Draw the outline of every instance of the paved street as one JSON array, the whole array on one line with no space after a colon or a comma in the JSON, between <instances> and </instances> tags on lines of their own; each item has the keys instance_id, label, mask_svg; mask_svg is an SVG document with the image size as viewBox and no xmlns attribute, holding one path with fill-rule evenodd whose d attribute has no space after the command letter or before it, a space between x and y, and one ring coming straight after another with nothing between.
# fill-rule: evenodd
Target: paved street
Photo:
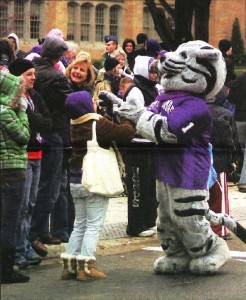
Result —
<instances>
[{"instance_id":1,"label":"paved street","mask_svg":"<svg viewBox=\"0 0 246 300\"><path fill-rule=\"evenodd\" d=\"M1 294L1 300L13 299L22 300L44 300L69 299L73 300L84 299L95 300L99 299L108 300L139 300L159 299L172 300L180 299L199 300L211 299L236 300L245 299L246 291L246 245L235 236L227 242L231 252L232 258L221 270L217 276L194 276L187 274L172 276L155 275L152 268L154 260L162 254L158 241L155 236L150 238L128 237L125 233L125 228L127 221L127 201L125 197L111 199L105 223L98 246L97 260L100 269L107 274L106 280L88 282L64 281L60 279L61 263L59 255L65 249L66 243L59 246L49 246L49 254L47 259L43 260L42 265L37 267L30 267L24 272L31 276L30 282L25 284L2 285ZM231 215L246 228L246 194L237 192L237 187L230 184L229 190Z\"/></svg>"}]
</instances>

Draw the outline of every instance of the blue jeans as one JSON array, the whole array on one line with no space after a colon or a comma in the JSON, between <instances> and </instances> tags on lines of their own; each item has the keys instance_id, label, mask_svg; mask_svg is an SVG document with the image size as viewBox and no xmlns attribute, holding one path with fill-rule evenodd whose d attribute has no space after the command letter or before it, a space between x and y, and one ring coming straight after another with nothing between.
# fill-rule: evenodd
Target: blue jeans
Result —
<instances>
[{"instance_id":1,"label":"blue jeans","mask_svg":"<svg viewBox=\"0 0 246 300\"><path fill-rule=\"evenodd\" d=\"M240 177L239 184L238 183L239 188L241 187L246 188L246 143L245 141L244 154L243 166L242 168Z\"/></svg>"},{"instance_id":2,"label":"blue jeans","mask_svg":"<svg viewBox=\"0 0 246 300\"><path fill-rule=\"evenodd\" d=\"M49 216L58 198L60 190L61 184L62 169L63 153L63 142L61 137L58 133L54 133L48 137L44 137L43 152L43 156L41 162L41 170L40 179L36 201L36 203L33 214L31 222L31 226L29 236L31 241L37 240L41 237L49 235Z\"/></svg>"},{"instance_id":3,"label":"blue jeans","mask_svg":"<svg viewBox=\"0 0 246 300\"><path fill-rule=\"evenodd\" d=\"M6 179L5 176L1 176L0 189L1 201L0 205L1 211L1 247L4 248L4 247L15 248L16 244L16 237L21 211L23 204L23 196L25 183L25 179L21 180L17 179ZM16 176L18 172L16 168Z\"/></svg>"},{"instance_id":4,"label":"blue jeans","mask_svg":"<svg viewBox=\"0 0 246 300\"><path fill-rule=\"evenodd\" d=\"M60 191L58 198L54 206L51 214L50 223L50 232L52 236L57 237L63 240L68 240L70 235L71 231L69 233L69 213L68 208L71 195L70 196L69 179L69 159L72 153L71 149L64 149L63 155L62 174L61 184Z\"/></svg>"},{"instance_id":5,"label":"blue jeans","mask_svg":"<svg viewBox=\"0 0 246 300\"><path fill-rule=\"evenodd\" d=\"M27 172L27 176L25 184L25 188L23 198L24 198L19 225L19 229L17 233L16 250L16 260L20 261L24 261L29 258L36 256L36 255L30 244L29 239L29 233L32 215L35 205L38 188L40 178L41 162L41 158L36 160L28 160Z\"/></svg>"},{"instance_id":6,"label":"blue jeans","mask_svg":"<svg viewBox=\"0 0 246 300\"><path fill-rule=\"evenodd\" d=\"M75 207L75 218L74 229L70 237L66 252L67 254L76 255L80 255L90 257L95 257L97 243L99 239L99 235L103 224L105 219L106 213L108 206L109 199L104 197L93 194L83 188L81 184L70 184L71 193L74 201Z\"/></svg>"}]
</instances>

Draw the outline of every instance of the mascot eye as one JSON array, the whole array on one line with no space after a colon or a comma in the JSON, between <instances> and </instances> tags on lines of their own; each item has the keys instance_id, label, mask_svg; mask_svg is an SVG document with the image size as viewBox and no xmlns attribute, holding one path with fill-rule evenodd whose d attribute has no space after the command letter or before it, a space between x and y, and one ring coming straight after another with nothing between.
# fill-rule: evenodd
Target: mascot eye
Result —
<instances>
[{"instance_id":1,"label":"mascot eye","mask_svg":"<svg viewBox=\"0 0 246 300\"><path fill-rule=\"evenodd\" d=\"M183 51L180 53L183 58L186 59L187 57L187 53L184 51Z\"/></svg>"}]
</instances>

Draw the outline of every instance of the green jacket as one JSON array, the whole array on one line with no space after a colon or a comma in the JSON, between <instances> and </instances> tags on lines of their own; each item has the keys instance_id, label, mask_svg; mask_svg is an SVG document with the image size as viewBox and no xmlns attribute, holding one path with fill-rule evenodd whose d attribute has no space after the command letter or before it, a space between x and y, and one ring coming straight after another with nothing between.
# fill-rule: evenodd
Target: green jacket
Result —
<instances>
[{"instance_id":1,"label":"green jacket","mask_svg":"<svg viewBox=\"0 0 246 300\"><path fill-rule=\"evenodd\" d=\"M20 91L21 81L20 77L16 77L7 72L0 71L0 169L26 169L27 165L27 153L26 149L30 136L28 120L26 112L20 112L18 106L18 101L21 96ZM15 108L10 106L14 106L12 102L13 98L16 103Z\"/></svg>"}]
</instances>

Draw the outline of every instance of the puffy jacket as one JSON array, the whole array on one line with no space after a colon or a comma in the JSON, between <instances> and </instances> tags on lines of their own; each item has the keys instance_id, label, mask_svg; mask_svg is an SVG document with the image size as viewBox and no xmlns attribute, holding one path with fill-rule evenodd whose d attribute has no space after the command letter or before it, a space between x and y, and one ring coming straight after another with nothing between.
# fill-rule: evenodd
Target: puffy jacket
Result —
<instances>
[{"instance_id":1,"label":"puffy jacket","mask_svg":"<svg viewBox=\"0 0 246 300\"><path fill-rule=\"evenodd\" d=\"M19 88L21 84L20 81L20 77L16 77L12 74L0 71L0 138L0 169L26 169L27 165L27 153L26 149L30 137L28 120L27 115L24 111L19 111L18 105L15 109L11 107L11 101L15 98L20 98L21 96Z\"/></svg>"},{"instance_id":2,"label":"puffy jacket","mask_svg":"<svg viewBox=\"0 0 246 300\"><path fill-rule=\"evenodd\" d=\"M59 71L55 69L53 64L51 61L41 58L35 58L33 62L36 72L36 78L34 88L41 96L44 100L52 118L52 131L60 133L63 131L66 118L65 105L65 101L68 94L72 92L72 91L67 78Z\"/></svg>"}]
</instances>

